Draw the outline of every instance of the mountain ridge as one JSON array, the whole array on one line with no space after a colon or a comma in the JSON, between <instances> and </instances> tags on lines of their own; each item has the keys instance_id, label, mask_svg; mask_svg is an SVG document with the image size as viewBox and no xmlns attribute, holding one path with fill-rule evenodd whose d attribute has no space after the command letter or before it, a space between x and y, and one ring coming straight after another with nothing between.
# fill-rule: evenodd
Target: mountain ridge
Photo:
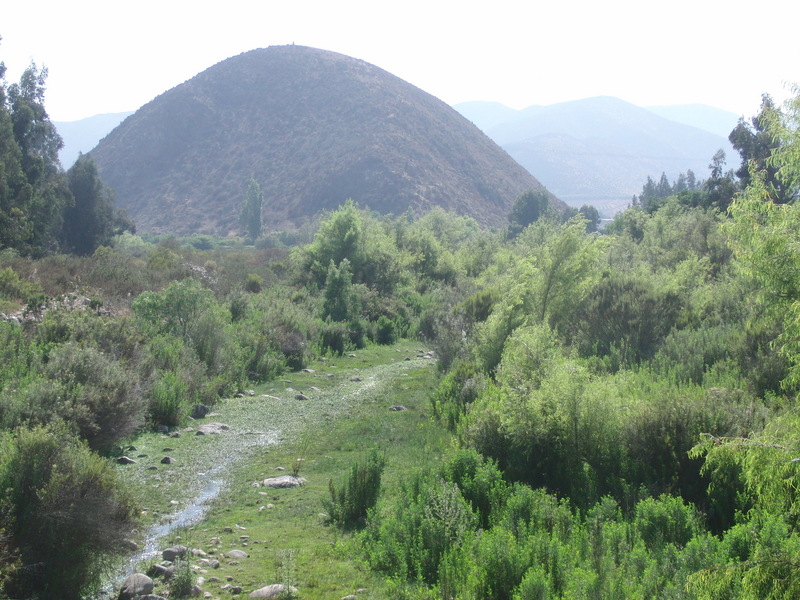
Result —
<instances>
[{"instance_id":1,"label":"mountain ridge","mask_svg":"<svg viewBox=\"0 0 800 600\"><path fill-rule=\"evenodd\" d=\"M435 206L472 216L485 225L502 226L516 197L529 189L546 190L537 180L475 126L443 102L374 65L333 52L295 45L257 49L226 59L152 100L119 125L90 152L105 183L116 190L118 204L127 210L142 231L161 233L237 233L239 208L250 177L257 179L264 194L264 220L266 230L292 228L319 211L334 209L348 198L383 213L422 212ZM553 204L562 205L551 193Z\"/></svg>"}]
</instances>

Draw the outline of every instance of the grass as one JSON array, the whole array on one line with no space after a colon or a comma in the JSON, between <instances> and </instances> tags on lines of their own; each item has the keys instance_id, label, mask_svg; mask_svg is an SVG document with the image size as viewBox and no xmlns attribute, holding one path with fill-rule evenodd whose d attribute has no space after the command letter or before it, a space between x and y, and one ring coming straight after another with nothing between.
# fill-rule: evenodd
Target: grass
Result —
<instances>
[{"instance_id":1,"label":"grass","mask_svg":"<svg viewBox=\"0 0 800 600\"><path fill-rule=\"evenodd\" d=\"M400 483L417 465L437 463L450 444L448 435L431 419L428 395L436 382L435 362L418 357L419 343L405 342L391 347L373 346L350 357L328 359L312 366L313 372L296 373L256 389L256 397L229 400L216 408L217 415L205 419L228 423L234 431L215 436L184 435L178 439L148 434L136 442L138 452L149 455L140 463L123 467L148 499L147 519L152 523L192 500L204 486L204 473L225 464L214 476L224 480L224 487L202 520L158 543L160 550L182 537L220 560L220 569L207 569L203 588L217 598L227 594L222 585L240 586L245 593L275 582L297 586L300 598L338 598L365 588L359 598L386 598L391 584L374 575L358 560L358 554L352 547L350 535L327 523L323 511L329 481L342 482L354 462L363 461L372 448L385 453L387 462L383 477L384 494L396 493ZM255 486L267 477L297 470L308 482L299 488L276 490ZM177 463L150 471L160 448L167 443ZM247 551L249 558L230 560L221 555L235 548ZM392 405L405 405L406 411L389 411ZM295 400L298 391L310 399Z\"/></svg>"}]
</instances>

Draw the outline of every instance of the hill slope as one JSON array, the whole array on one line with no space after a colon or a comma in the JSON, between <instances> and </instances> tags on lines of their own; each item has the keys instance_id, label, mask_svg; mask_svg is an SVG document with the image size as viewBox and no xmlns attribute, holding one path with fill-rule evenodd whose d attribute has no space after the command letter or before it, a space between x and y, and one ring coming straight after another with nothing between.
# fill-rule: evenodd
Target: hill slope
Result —
<instances>
[{"instance_id":1,"label":"hill slope","mask_svg":"<svg viewBox=\"0 0 800 600\"><path fill-rule=\"evenodd\" d=\"M321 210L334 208L349 198L383 213L401 213L409 209L422 212L435 204L494 226L503 223L515 197L530 188L541 189L541 184L471 123L443 102L371 64L336 53L293 45L254 50L221 62L146 104L103 139L91 153L106 184L115 189L119 206L126 209L141 231L178 233L230 233L238 231L238 214L251 176L257 179L264 193L263 217L266 230L291 228Z\"/></svg>"},{"instance_id":2,"label":"hill slope","mask_svg":"<svg viewBox=\"0 0 800 600\"><path fill-rule=\"evenodd\" d=\"M96 115L76 121L53 122L65 145L59 153L59 159L66 170L71 167L81 152L85 153L92 149L106 134L112 130L128 116L133 112L124 112L122 113L109 113Z\"/></svg>"},{"instance_id":3,"label":"hill slope","mask_svg":"<svg viewBox=\"0 0 800 600\"><path fill-rule=\"evenodd\" d=\"M510 113L501 110L493 103L457 105L456 109L482 127L487 134L561 199L575 206L588 202L609 213L626 206L632 195L640 192L648 175L657 180L663 171L672 179L691 168L699 178L706 178L711 157L722 147L730 161L736 162L736 154L725 137L680 122L660 116L654 112L612 97L597 97L545 106L534 106ZM713 116L724 118L723 110L710 109L695 117L708 120ZM689 119L686 109L680 112L682 120ZM716 118L713 125L719 127Z\"/></svg>"}]
</instances>

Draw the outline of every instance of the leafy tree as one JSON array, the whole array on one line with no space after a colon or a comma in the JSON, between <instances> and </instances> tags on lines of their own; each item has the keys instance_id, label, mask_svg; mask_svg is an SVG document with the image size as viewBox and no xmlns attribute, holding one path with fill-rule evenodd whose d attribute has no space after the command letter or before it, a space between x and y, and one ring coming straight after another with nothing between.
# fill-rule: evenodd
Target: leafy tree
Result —
<instances>
[{"instance_id":1,"label":"leafy tree","mask_svg":"<svg viewBox=\"0 0 800 600\"><path fill-rule=\"evenodd\" d=\"M543 216L547 213L549 206L549 200L548 196L545 192L529 190L521 195L517 198L508 217L509 222L508 229L508 237L511 239L515 238L523 229Z\"/></svg>"},{"instance_id":2,"label":"leafy tree","mask_svg":"<svg viewBox=\"0 0 800 600\"><path fill-rule=\"evenodd\" d=\"M328 318L334 321L350 321L358 317L359 308L358 298L353 287L349 261L345 257L337 267L332 260L329 267L323 294L324 298L322 312L323 319Z\"/></svg>"},{"instance_id":3,"label":"leafy tree","mask_svg":"<svg viewBox=\"0 0 800 600\"><path fill-rule=\"evenodd\" d=\"M777 341L782 353L790 360L791 370L787 383L800 384L800 287L800 245L797 241L800 228L800 206L795 203L781 203L778 189L769 182L770 171L758 169L757 163L752 163L749 184L731 205L730 212L733 218L728 228L738 265L759 284L758 298L770 309L770 315L782 324L783 331ZM800 93L788 102L786 114L773 114L771 119L765 121L767 130L781 144L771 152L767 160L780 182L783 190L797 190L800 183Z\"/></svg>"},{"instance_id":4,"label":"leafy tree","mask_svg":"<svg viewBox=\"0 0 800 600\"><path fill-rule=\"evenodd\" d=\"M772 201L779 203L787 203L791 198L791 194L782 178L778 177L778 167L770 159L773 153L781 144L781 140L774 135L774 124L780 111L768 94L763 94L759 114L751 118L749 123L742 118L729 136L729 140L741 157L741 164L735 173L744 187L751 183L751 167L763 173L765 183L771 190L770 194Z\"/></svg>"},{"instance_id":5,"label":"leafy tree","mask_svg":"<svg viewBox=\"0 0 800 600\"><path fill-rule=\"evenodd\" d=\"M593 205L582 205L577 212L586 220L586 232L592 233L597 231L601 220L599 212Z\"/></svg>"},{"instance_id":6,"label":"leafy tree","mask_svg":"<svg viewBox=\"0 0 800 600\"><path fill-rule=\"evenodd\" d=\"M251 179L240 214L240 223L243 230L246 231L248 238L255 240L260 236L262 229L262 214L263 194L259 184L255 179Z\"/></svg>"},{"instance_id":7,"label":"leafy tree","mask_svg":"<svg viewBox=\"0 0 800 600\"><path fill-rule=\"evenodd\" d=\"M62 143L53 124L49 120L43 104L47 69L38 69L33 62L24 72L19 83L7 86L4 79L5 67L0 68L0 188L0 248L11 247L25 254L41 254L55 248L63 206L67 203L69 195L57 155Z\"/></svg>"},{"instance_id":8,"label":"leafy tree","mask_svg":"<svg viewBox=\"0 0 800 600\"><path fill-rule=\"evenodd\" d=\"M724 151L721 149L715 153L709 166L710 172L710 177L705 182L703 186L708 195L708 201L709 205L715 206L722 211L726 210L738 189L732 171L725 172L726 157Z\"/></svg>"},{"instance_id":9,"label":"leafy tree","mask_svg":"<svg viewBox=\"0 0 800 600\"><path fill-rule=\"evenodd\" d=\"M78 255L91 255L100 245L110 245L112 238L126 231L135 232L134 225L115 209L113 192L102 183L95 164L90 156L81 154L75 163L67 172L67 182L73 201L64 208L61 237L63 248Z\"/></svg>"}]
</instances>

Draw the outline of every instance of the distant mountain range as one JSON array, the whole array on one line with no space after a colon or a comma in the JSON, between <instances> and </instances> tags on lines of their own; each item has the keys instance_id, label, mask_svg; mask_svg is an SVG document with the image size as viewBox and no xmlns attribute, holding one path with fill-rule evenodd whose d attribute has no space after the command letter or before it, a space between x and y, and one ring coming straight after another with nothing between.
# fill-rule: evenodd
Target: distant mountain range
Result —
<instances>
[{"instance_id":1,"label":"distant mountain range","mask_svg":"<svg viewBox=\"0 0 800 600\"><path fill-rule=\"evenodd\" d=\"M250 51L220 62L141 107L105 136L91 152L103 181L115 190L118 204L133 218L139 231L176 234L205 233L230 234L239 232L240 209L251 177L259 183L264 196L262 216L266 230L294 228L324 210L333 210L348 198L381 213L425 212L436 205L491 226L503 226L515 198L529 189L547 192L541 184L481 131L451 107L423 91L373 65L333 52L292 45ZM553 205L566 207L552 194Z\"/></svg>"},{"instance_id":2,"label":"distant mountain range","mask_svg":"<svg viewBox=\"0 0 800 600\"><path fill-rule=\"evenodd\" d=\"M608 216L628 205L633 194L639 194L648 175L657 180L663 171L673 181L679 173L691 169L700 180L708 176L708 167L715 152L721 148L726 152L729 167L737 167L739 158L726 136L735 126L739 117L732 113L703 105L669 106L642 108L613 97L597 97L575 101L516 110L494 102L469 102L453 107L479 127L556 195L572 206L592 204Z\"/></svg>"}]
</instances>

